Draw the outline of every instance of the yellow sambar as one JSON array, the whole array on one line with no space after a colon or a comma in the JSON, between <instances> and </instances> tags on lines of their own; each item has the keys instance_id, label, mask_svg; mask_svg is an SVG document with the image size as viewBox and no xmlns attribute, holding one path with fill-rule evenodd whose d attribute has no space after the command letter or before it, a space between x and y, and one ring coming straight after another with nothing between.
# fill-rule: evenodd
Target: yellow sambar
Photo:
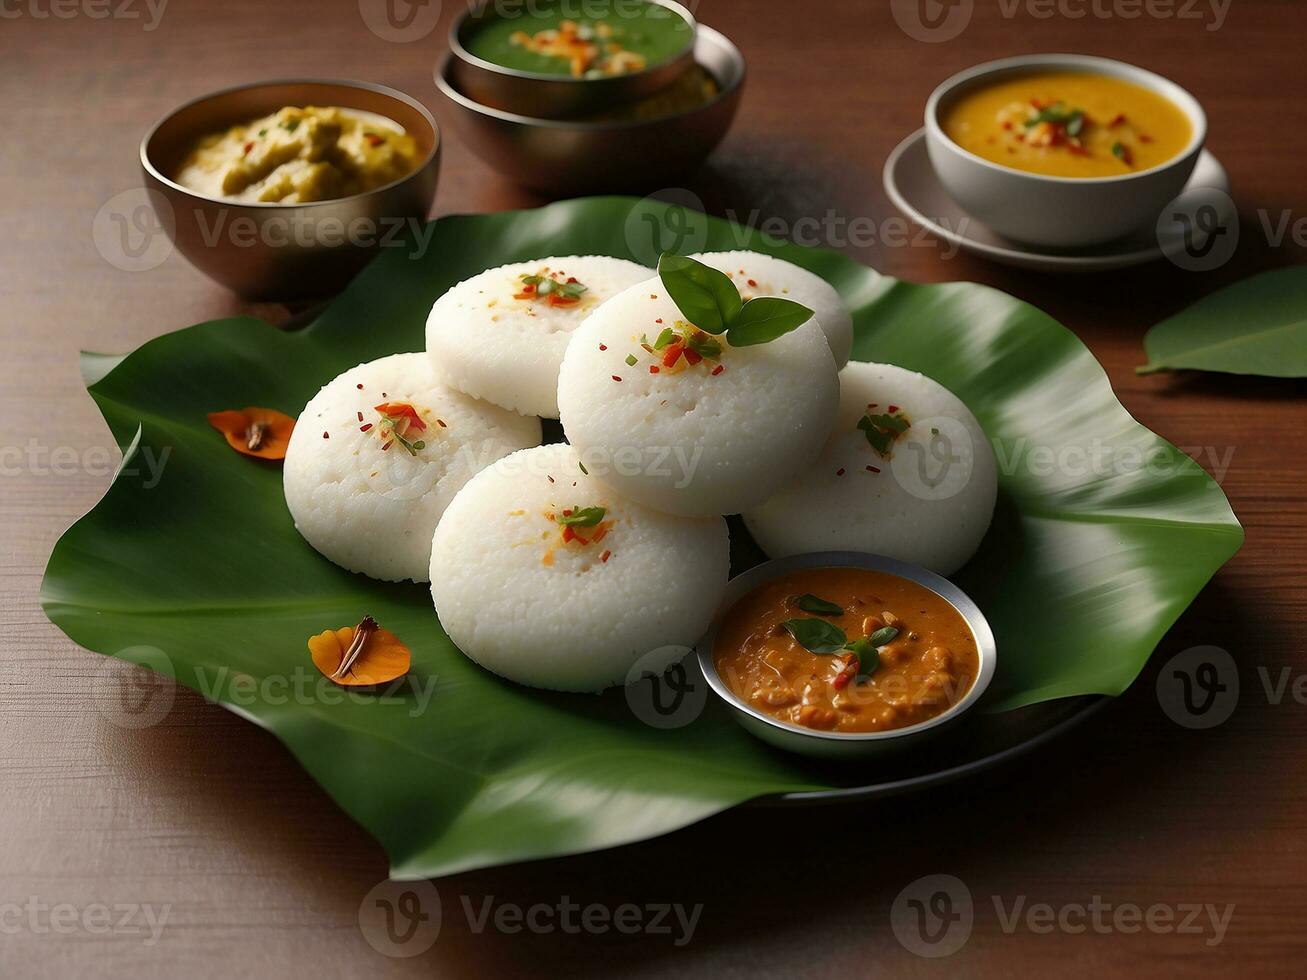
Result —
<instances>
[{"instance_id":1,"label":"yellow sambar","mask_svg":"<svg viewBox=\"0 0 1307 980\"><path fill-rule=\"evenodd\" d=\"M1184 112L1164 96L1134 83L1100 74L1069 72L1033 72L983 85L962 96L941 115L941 125L947 136L964 149L991 162L1026 172L1066 178L1095 178L1119 176L1152 168L1177 157L1189 143L1194 129Z\"/></svg>"}]
</instances>

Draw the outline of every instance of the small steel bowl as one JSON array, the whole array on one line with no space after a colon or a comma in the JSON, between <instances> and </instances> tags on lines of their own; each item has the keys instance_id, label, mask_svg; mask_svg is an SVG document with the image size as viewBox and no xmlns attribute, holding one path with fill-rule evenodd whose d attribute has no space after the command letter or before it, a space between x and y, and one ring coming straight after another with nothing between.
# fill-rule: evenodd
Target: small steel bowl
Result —
<instances>
[{"instance_id":1,"label":"small steel bowl","mask_svg":"<svg viewBox=\"0 0 1307 980\"><path fill-rule=\"evenodd\" d=\"M645 97L667 86L693 64L696 21L690 11L673 0L646 0L650 4L665 8L689 24L689 40L682 51L666 60L629 74L591 79L522 71L508 68L480 58L470 52L466 45L471 35L488 20L517 16L531 0L490 0L457 16L451 27L449 37L451 59L448 70L451 81L465 95L484 106L536 118L562 119L605 109Z\"/></svg>"},{"instance_id":2,"label":"small steel bowl","mask_svg":"<svg viewBox=\"0 0 1307 980\"><path fill-rule=\"evenodd\" d=\"M745 75L745 61L737 48L718 31L699 25L694 56L715 78L722 89L714 100L682 113L648 120L588 122L531 118L484 106L459 91L450 78L451 56L447 57L435 75L436 86L454 107L454 122L461 136L484 162L516 182L551 194L572 195L654 189L697 168L728 132L738 107Z\"/></svg>"},{"instance_id":3,"label":"small steel bowl","mask_svg":"<svg viewBox=\"0 0 1307 980\"><path fill-rule=\"evenodd\" d=\"M293 79L242 85L190 100L155 124L141 142L140 157L147 193L163 227L179 251L202 272L246 298L288 300L319 297L338 291L385 245L402 243L429 214L436 190L441 144L439 129L425 106L401 92L372 83L310 79ZM197 139L290 106L339 106L376 113L401 125L417 142L422 161L413 172L389 184L351 197L299 204L233 202L199 195L172 180Z\"/></svg>"},{"instance_id":4,"label":"small steel bowl","mask_svg":"<svg viewBox=\"0 0 1307 980\"><path fill-rule=\"evenodd\" d=\"M996 665L996 644L988 622L974 602L955 585L925 568L887 557L855 552L817 552L767 561L730 580L716 623L696 647L698 663L711 689L725 702L741 726L761 740L784 750L820 758L841 759L874 757L921 743L937 735L979 701L993 678ZM852 567L887 573L916 582L942 597L959 612L970 628L977 645L980 660L976 679L964 696L939 715L918 724L879 732L851 733L820 731L782 722L746 704L732 692L717 672L713 652L718 626L725 613L750 592L772 578L802 569Z\"/></svg>"}]
</instances>

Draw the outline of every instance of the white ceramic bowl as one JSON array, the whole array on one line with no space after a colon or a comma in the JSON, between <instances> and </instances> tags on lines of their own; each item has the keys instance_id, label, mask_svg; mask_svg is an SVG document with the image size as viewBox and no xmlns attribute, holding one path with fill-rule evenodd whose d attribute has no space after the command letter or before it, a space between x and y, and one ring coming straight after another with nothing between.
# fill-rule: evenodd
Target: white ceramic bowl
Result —
<instances>
[{"instance_id":1,"label":"white ceramic bowl","mask_svg":"<svg viewBox=\"0 0 1307 980\"><path fill-rule=\"evenodd\" d=\"M1155 222L1168 203L1179 195L1189 178L1204 144L1207 126L1206 117L1198 101L1182 87L1152 72L1115 60L1073 54L1048 54L1008 58L979 65L952 76L935 89L926 105L925 122L929 160L945 189L967 212L1003 236L1025 243L1056 248L1073 248L1102 244ZM1131 82L1158 93L1174 104L1187 116L1193 129L1190 141L1181 153L1157 167L1119 176L1096 178L1065 178L1025 172L990 162L960 147L944 133L939 120L958 98L974 88L1008 77L1040 70L1071 70L1098 74Z\"/></svg>"}]
</instances>

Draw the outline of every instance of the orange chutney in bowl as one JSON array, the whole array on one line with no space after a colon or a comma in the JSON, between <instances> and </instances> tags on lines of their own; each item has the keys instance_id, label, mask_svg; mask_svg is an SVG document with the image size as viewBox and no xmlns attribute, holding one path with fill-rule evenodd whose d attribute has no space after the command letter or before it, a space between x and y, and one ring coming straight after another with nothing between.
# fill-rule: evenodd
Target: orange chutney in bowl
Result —
<instances>
[{"instance_id":1,"label":"orange chutney in bowl","mask_svg":"<svg viewBox=\"0 0 1307 980\"><path fill-rule=\"evenodd\" d=\"M974 635L960 612L942 596L920 584L897 575L854 567L805 569L774 578L745 595L727 611L716 632L712 657L719 677L740 701L782 722L819 730L841 732L876 732L907 727L935 718L960 701L974 685L979 669L979 653Z\"/></svg>"},{"instance_id":2,"label":"orange chutney in bowl","mask_svg":"<svg viewBox=\"0 0 1307 980\"><path fill-rule=\"evenodd\" d=\"M947 136L965 150L991 162L1025 172L1064 178L1096 178L1121 176L1158 166L1178 156L1189 145L1194 129L1187 115L1168 98L1133 82L1089 72L1051 71L1026 73L980 85L966 93L941 112L940 125Z\"/></svg>"}]
</instances>

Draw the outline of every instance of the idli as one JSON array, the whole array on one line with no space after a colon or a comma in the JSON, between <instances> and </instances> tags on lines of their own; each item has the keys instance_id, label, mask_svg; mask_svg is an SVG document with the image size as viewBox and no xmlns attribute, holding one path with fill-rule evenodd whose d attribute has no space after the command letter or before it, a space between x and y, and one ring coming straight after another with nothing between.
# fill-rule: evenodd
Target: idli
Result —
<instances>
[{"instance_id":1,"label":"idli","mask_svg":"<svg viewBox=\"0 0 1307 980\"><path fill-rule=\"evenodd\" d=\"M822 331L813 319L774 340L752 346L731 346L726 337L707 334L687 324L659 278L652 278L610 299L573 334L559 377L558 399L564 431L590 471L626 497L671 514L702 516L736 513L762 502L814 461L830 430L838 404L838 372Z\"/></svg>"},{"instance_id":2,"label":"idli","mask_svg":"<svg viewBox=\"0 0 1307 980\"><path fill-rule=\"evenodd\" d=\"M992 447L975 417L954 394L926 376L893 365L852 362L842 371L839 420L818 461L785 489L742 516L761 548L771 557L830 550L851 550L879 554L915 563L943 575L952 574L972 557L989 527L997 495L997 471Z\"/></svg>"},{"instance_id":3,"label":"idli","mask_svg":"<svg viewBox=\"0 0 1307 980\"><path fill-rule=\"evenodd\" d=\"M431 553L431 592L442 627L467 657L499 675L525 685L563 691L593 692L625 682L634 665L658 672L685 653L705 632L724 593L729 574L729 540L724 519L684 519L660 513L624 499L583 471L581 461L569 445L553 444L512 454L477 474L452 500L436 530Z\"/></svg>"},{"instance_id":4,"label":"idli","mask_svg":"<svg viewBox=\"0 0 1307 980\"><path fill-rule=\"evenodd\" d=\"M853 341L853 327L851 315L835 288L815 274L795 264L766 254L750 251L699 253L693 258L722 272L732 279L746 301L757 296L774 296L793 300L813 310L815 318L825 335L838 367L842 368L849 360Z\"/></svg>"},{"instance_id":5,"label":"idli","mask_svg":"<svg viewBox=\"0 0 1307 980\"><path fill-rule=\"evenodd\" d=\"M327 384L305 407L291 436L284 463L284 493L297 529L314 548L341 567L386 581L427 581L432 534L443 511L460 488L480 469L516 450L540 444L540 421L476 400L436 381L425 353L396 354L354 367Z\"/></svg>"},{"instance_id":6,"label":"idli","mask_svg":"<svg viewBox=\"0 0 1307 980\"><path fill-rule=\"evenodd\" d=\"M650 269L627 260L598 256L546 257L491 269L451 287L434 305L427 321L427 350L440 380L470 395L525 414L557 419L557 376L571 332L604 301L649 276Z\"/></svg>"}]
</instances>

